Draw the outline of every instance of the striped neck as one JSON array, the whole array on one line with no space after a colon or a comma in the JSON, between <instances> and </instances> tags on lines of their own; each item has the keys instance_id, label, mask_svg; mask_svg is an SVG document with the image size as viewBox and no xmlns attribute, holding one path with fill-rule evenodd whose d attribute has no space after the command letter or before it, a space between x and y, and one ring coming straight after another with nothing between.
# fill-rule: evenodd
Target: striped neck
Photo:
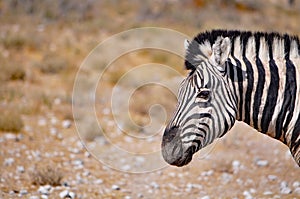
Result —
<instances>
[{"instance_id":1,"label":"striped neck","mask_svg":"<svg viewBox=\"0 0 300 199\"><path fill-rule=\"evenodd\" d=\"M297 85L297 78L299 78L299 69L294 65L299 62L298 45L297 41L287 36L281 37L269 36L267 39L265 35L256 34L256 35L243 36L242 40L239 36L232 38L232 46L230 56L228 60L227 65L229 76L232 81L234 95L236 96L237 108L237 120L243 121L263 133L287 143L286 139L287 135L291 134L297 122L300 124L299 119L299 113L300 107L299 100L299 89L300 85Z\"/></svg>"}]
</instances>

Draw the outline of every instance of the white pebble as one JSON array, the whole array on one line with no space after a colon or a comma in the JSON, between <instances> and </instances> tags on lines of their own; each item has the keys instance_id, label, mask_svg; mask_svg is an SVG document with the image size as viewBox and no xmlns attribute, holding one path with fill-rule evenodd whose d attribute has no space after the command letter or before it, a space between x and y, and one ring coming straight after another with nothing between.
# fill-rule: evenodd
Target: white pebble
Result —
<instances>
[{"instance_id":1,"label":"white pebble","mask_svg":"<svg viewBox=\"0 0 300 199\"><path fill-rule=\"evenodd\" d=\"M131 197L129 196L125 196L124 199L131 199Z\"/></svg>"},{"instance_id":2,"label":"white pebble","mask_svg":"<svg viewBox=\"0 0 300 199\"><path fill-rule=\"evenodd\" d=\"M298 188L295 188L293 192L299 195L300 195L300 187L296 187Z\"/></svg>"},{"instance_id":3,"label":"white pebble","mask_svg":"<svg viewBox=\"0 0 300 199\"><path fill-rule=\"evenodd\" d=\"M249 193L251 192L245 191L244 190L243 195L244 195L246 199L252 199L253 198L251 194Z\"/></svg>"},{"instance_id":4,"label":"white pebble","mask_svg":"<svg viewBox=\"0 0 300 199\"><path fill-rule=\"evenodd\" d=\"M221 177L224 184L229 183L227 182L231 181L232 177L232 175L227 173L223 173Z\"/></svg>"},{"instance_id":5,"label":"white pebble","mask_svg":"<svg viewBox=\"0 0 300 199\"><path fill-rule=\"evenodd\" d=\"M158 189L160 186L155 182L151 182L150 187L151 185L154 189Z\"/></svg>"},{"instance_id":6,"label":"white pebble","mask_svg":"<svg viewBox=\"0 0 300 199\"><path fill-rule=\"evenodd\" d=\"M115 190L120 190L120 187L117 185L112 185L112 189Z\"/></svg>"},{"instance_id":7,"label":"white pebble","mask_svg":"<svg viewBox=\"0 0 300 199\"><path fill-rule=\"evenodd\" d=\"M259 166L263 167L268 165L268 161L266 160L257 160L256 163L257 166Z\"/></svg>"},{"instance_id":8,"label":"white pebble","mask_svg":"<svg viewBox=\"0 0 300 199\"><path fill-rule=\"evenodd\" d=\"M59 98L55 98L54 100L54 104L57 105L61 104L61 99Z\"/></svg>"},{"instance_id":9,"label":"white pebble","mask_svg":"<svg viewBox=\"0 0 300 199\"><path fill-rule=\"evenodd\" d=\"M94 181L94 184L98 184L98 185L103 183L103 180L102 179L98 179Z\"/></svg>"},{"instance_id":10,"label":"white pebble","mask_svg":"<svg viewBox=\"0 0 300 199\"><path fill-rule=\"evenodd\" d=\"M48 199L48 196L46 195L41 195L41 198L44 199Z\"/></svg>"},{"instance_id":11,"label":"white pebble","mask_svg":"<svg viewBox=\"0 0 300 199\"><path fill-rule=\"evenodd\" d=\"M71 198L70 193L68 190L65 190L59 193L60 198L68 198L66 197Z\"/></svg>"},{"instance_id":12,"label":"white pebble","mask_svg":"<svg viewBox=\"0 0 300 199\"><path fill-rule=\"evenodd\" d=\"M37 196L30 196L29 199L39 199L39 197Z\"/></svg>"},{"instance_id":13,"label":"white pebble","mask_svg":"<svg viewBox=\"0 0 300 199\"><path fill-rule=\"evenodd\" d=\"M69 192L69 198L74 199L75 197L76 196L74 192Z\"/></svg>"},{"instance_id":14,"label":"white pebble","mask_svg":"<svg viewBox=\"0 0 300 199\"><path fill-rule=\"evenodd\" d=\"M296 187L300 187L300 182L298 181L294 181L296 182L293 182L292 186L296 188Z\"/></svg>"},{"instance_id":15,"label":"white pebble","mask_svg":"<svg viewBox=\"0 0 300 199\"><path fill-rule=\"evenodd\" d=\"M286 187L280 190L281 195L282 194L288 194L292 193L292 190L288 187Z\"/></svg>"},{"instance_id":16,"label":"white pebble","mask_svg":"<svg viewBox=\"0 0 300 199\"><path fill-rule=\"evenodd\" d=\"M280 193L285 194L289 194L293 191L288 187L288 183L286 181L282 181L280 184Z\"/></svg>"},{"instance_id":17,"label":"white pebble","mask_svg":"<svg viewBox=\"0 0 300 199\"><path fill-rule=\"evenodd\" d=\"M47 124L46 119L43 118L38 120L38 125L41 126L45 126Z\"/></svg>"},{"instance_id":18,"label":"white pebble","mask_svg":"<svg viewBox=\"0 0 300 199\"><path fill-rule=\"evenodd\" d=\"M28 191L25 189L21 189L19 192L20 195L22 196L28 194Z\"/></svg>"},{"instance_id":19,"label":"white pebble","mask_svg":"<svg viewBox=\"0 0 300 199\"><path fill-rule=\"evenodd\" d=\"M268 179L271 181L273 181L277 179L277 176L273 175L268 175Z\"/></svg>"},{"instance_id":20,"label":"white pebble","mask_svg":"<svg viewBox=\"0 0 300 199\"><path fill-rule=\"evenodd\" d=\"M238 160L234 160L232 163L233 168L236 169L234 168L238 169L240 165L240 162Z\"/></svg>"},{"instance_id":21,"label":"white pebble","mask_svg":"<svg viewBox=\"0 0 300 199\"><path fill-rule=\"evenodd\" d=\"M67 197L69 192L67 191L69 190L65 190L59 193L60 198L64 198Z\"/></svg>"},{"instance_id":22,"label":"white pebble","mask_svg":"<svg viewBox=\"0 0 300 199\"><path fill-rule=\"evenodd\" d=\"M55 128L54 127L50 128L50 133L52 136L56 136L58 132L59 131Z\"/></svg>"},{"instance_id":23,"label":"white pebble","mask_svg":"<svg viewBox=\"0 0 300 199\"><path fill-rule=\"evenodd\" d=\"M44 186L40 186L38 190L39 193L43 195L49 195L52 188L52 186L50 185L46 185Z\"/></svg>"},{"instance_id":24,"label":"white pebble","mask_svg":"<svg viewBox=\"0 0 300 199\"><path fill-rule=\"evenodd\" d=\"M25 171L24 167L22 166L17 166L17 172L22 173L26 172Z\"/></svg>"},{"instance_id":25,"label":"white pebble","mask_svg":"<svg viewBox=\"0 0 300 199\"><path fill-rule=\"evenodd\" d=\"M82 166L84 164L82 160L78 159L79 160L73 160L72 163L74 166Z\"/></svg>"},{"instance_id":26,"label":"white pebble","mask_svg":"<svg viewBox=\"0 0 300 199\"><path fill-rule=\"evenodd\" d=\"M274 193L270 191L266 191L262 193L264 194L262 195L272 195Z\"/></svg>"},{"instance_id":27,"label":"white pebble","mask_svg":"<svg viewBox=\"0 0 300 199\"><path fill-rule=\"evenodd\" d=\"M210 199L210 196L206 195L206 196L201 197L201 199Z\"/></svg>"},{"instance_id":28,"label":"white pebble","mask_svg":"<svg viewBox=\"0 0 300 199\"><path fill-rule=\"evenodd\" d=\"M7 133L4 135L5 139L10 140L14 140L18 137L14 134L10 133Z\"/></svg>"},{"instance_id":29,"label":"white pebble","mask_svg":"<svg viewBox=\"0 0 300 199\"><path fill-rule=\"evenodd\" d=\"M122 165L121 170L127 171L131 169L131 166L127 164L123 166Z\"/></svg>"},{"instance_id":30,"label":"white pebble","mask_svg":"<svg viewBox=\"0 0 300 199\"><path fill-rule=\"evenodd\" d=\"M4 161L4 166L12 166L12 165L14 162L14 158L6 158Z\"/></svg>"},{"instance_id":31,"label":"white pebble","mask_svg":"<svg viewBox=\"0 0 300 199\"><path fill-rule=\"evenodd\" d=\"M69 120L64 120L62 123L62 127L66 129L71 127L71 121Z\"/></svg>"}]
</instances>

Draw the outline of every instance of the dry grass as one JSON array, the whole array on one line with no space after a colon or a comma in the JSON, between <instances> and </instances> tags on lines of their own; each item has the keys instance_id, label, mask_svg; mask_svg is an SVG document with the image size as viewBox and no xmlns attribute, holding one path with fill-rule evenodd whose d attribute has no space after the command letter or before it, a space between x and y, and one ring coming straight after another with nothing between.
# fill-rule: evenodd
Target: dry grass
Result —
<instances>
[{"instance_id":1,"label":"dry grass","mask_svg":"<svg viewBox=\"0 0 300 199\"><path fill-rule=\"evenodd\" d=\"M66 69L67 69L68 65L67 61L63 58L60 56L56 54L48 54L44 56L41 62L37 63L36 62L36 66L42 73L47 74L57 74L61 72Z\"/></svg>"},{"instance_id":2,"label":"dry grass","mask_svg":"<svg viewBox=\"0 0 300 199\"><path fill-rule=\"evenodd\" d=\"M39 165L41 166L36 166L34 170L31 174L31 180L32 184L37 185L48 185L57 186L61 184L61 181L63 177L63 174L61 170L51 165L42 165L44 166Z\"/></svg>"},{"instance_id":3,"label":"dry grass","mask_svg":"<svg viewBox=\"0 0 300 199\"><path fill-rule=\"evenodd\" d=\"M23 66L19 64L15 63L1 63L0 66L0 72L1 70L0 77L0 81L6 81L21 80L25 80L26 74L26 73Z\"/></svg>"},{"instance_id":4,"label":"dry grass","mask_svg":"<svg viewBox=\"0 0 300 199\"><path fill-rule=\"evenodd\" d=\"M15 110L5 110L7 111L3 111L1 115L0 113L0 131L18 132L21 131L24 125L23 121L20 114Z\"/></svg>"}]
</instances>

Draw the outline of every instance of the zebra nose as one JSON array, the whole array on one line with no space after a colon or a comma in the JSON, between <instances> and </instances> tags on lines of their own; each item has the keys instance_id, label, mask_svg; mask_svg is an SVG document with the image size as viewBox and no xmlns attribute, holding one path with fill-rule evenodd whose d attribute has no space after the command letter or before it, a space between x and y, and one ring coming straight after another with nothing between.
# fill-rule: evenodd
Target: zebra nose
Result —
<instances>
[{"instance_id":1,"label":"zebra nose","mask_svg":"<svg viewBox=\"0 0 300 199\"><path fill-rule=\"evenodd\" d=\"M162 153L164 160L168 163L172 165L176 165L178 160L181 156L182 157L183 150L182 149L182 143L180 137L180 130L177 126L170 128L166 128L163 136L162 143Z\"/></svg>"},{"instance_id":2,"label":"zebra nose","mask_svg":"<svg viewBox=\"0 0 300 199\"><path fill-rule=\"evenodd\" d=\"M163 136L163 140L162 144L166 144L172 142L172 140L173 140L177 137L178 140L180 132L179 127L175 126L174 126L170 128L166 128Z\"/></svg>"}]
</instances>

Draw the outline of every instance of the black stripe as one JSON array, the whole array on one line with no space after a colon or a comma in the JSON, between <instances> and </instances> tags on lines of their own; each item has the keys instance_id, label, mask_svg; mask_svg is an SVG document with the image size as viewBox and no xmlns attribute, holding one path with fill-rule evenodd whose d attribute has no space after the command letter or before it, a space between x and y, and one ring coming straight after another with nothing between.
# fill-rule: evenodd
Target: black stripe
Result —
<instances>
[{"instance_id":1,"label":"black stripe","mask_svg":"<svg viewBox=\"0 0 300 199\"><path fill-rule=\"evenodd\" d=\"M290 71L292 78L290 81L292 85L292 87L290 91L291 97L291 102L289 107L288 110L289 111L285 121L285 123L283 127L283 130L286 134L288 126L293 116L294 111L295 111L294 109L296 101L296 93L297 89L296 78L296 72L295 67L291 60L288 60L287 63L287 65L290 65Z\"/></svg>"},{"instance_id":2,"label":"black stripe","mask_svg":"<svg viewBox=\"0 0 300 199\"><path fill-rule=\"evenodd\" d=\"M260 108L261 100L263 94L263 90L265 81L265 71L262 63L259 57L260 40L261 34L255 34L255 38L256 54L256 64L258 72L258 81L254 97L253 110L253 127L258 130L258 115L260 111L259 108Z\"/></svg>"},{"instance_id":3,"label":"black stripe","mask_svg":"<svg viewBox=\"0 0 300 199\"><path fill-rule=\"evenodd\" d=\"M195 135L196 136L200 136L198 137L204 138L204 135L203 135L199 133L191 132L187 132L189 133L185 133L183 136L183 137L187 137L194 136ZM183 138L182 137L182 139L183 139Z\"/></svg>"},{"instance_id":4,"label":"black stripe","mask_svg":"<svg viewBox=\"0 0 300 199\"><path fill-rule=\"evenodd\" d=\"M245 113L243 114L245 115L244 122L248 124L250 124L250 112L251 100L251 96L253 89L254 76L253 75L253 69L251 64L249 60L247 59L246 54L247 44L249 39L251 35L251 33L247 33L249 34L245 34L241 39L242 44L243 48L242 54L244 63L245 63L247 72L247 87L245 95L244 110Z\"/></svg>"},{"instance_id":5,"label":"black stripe","mask_svg":"<svg viewBox=\"0 0 300 199\"><path fill-rule=\"evenodd\" d=\"M268 93L265 106L263 112L261 123L261 132L263 133L267 133L268 129L270 123L275 110L277 100L278 96L279 82L279 78L278 69L274 60L273 59L269 61L270 73L271 79L268 91Z\"/></svg>"},{"instance_id":6,"label":"black stripe","mask_svg":"<svg viewBox=\"0 0 300 199\"><path fill-rule=\"evenodd\" d=\"M288 125L290 121L294 110L296 91L296 79L295 68L291 61L289 59L286 63L286 79L284 95L284 99L281 110L276 121L276 133L275 137L276 139L280 139L282 135L282 131L286 132L287 128ZM285 119L286 117L286 121L283 125Z\"/></svg>"}]
</instances>

